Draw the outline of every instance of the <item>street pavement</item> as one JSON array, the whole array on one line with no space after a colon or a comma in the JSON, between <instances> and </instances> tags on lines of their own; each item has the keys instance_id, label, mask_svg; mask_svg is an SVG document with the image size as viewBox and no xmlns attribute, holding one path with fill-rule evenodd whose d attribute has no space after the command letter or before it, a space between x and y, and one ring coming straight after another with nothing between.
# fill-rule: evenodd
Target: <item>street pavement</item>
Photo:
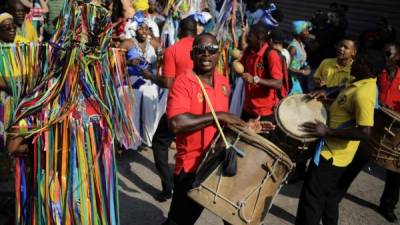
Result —
<instances>
[{"instance_id":1,"label":"street pavement","mask_svg":"<svg viewBox=\"0 0 400 225\"><path fill-rule=\"evenodd\" d=\"M161 189L161 185L153 161L152 150L139 152L135 151L126 151L118 156L120 203L120 211L121 225L160 225L167 217L170 201L160 203L153 198ZM355 180L340 205L340 212L339 225L391 225L376 210L384 185L385 170L372 164L368 164ZM274 200L274 203L265 220L265 225L289 225L294 224L298 201L302 183L285 185ZM204 210L196 225L223 225L222 220L207 210ZM170 165L172 171L173 165L173 158L175 151L170 149ZM400 210L398 206L396 210L397 217L400 217Z\"/></svg>"}]
</instances>

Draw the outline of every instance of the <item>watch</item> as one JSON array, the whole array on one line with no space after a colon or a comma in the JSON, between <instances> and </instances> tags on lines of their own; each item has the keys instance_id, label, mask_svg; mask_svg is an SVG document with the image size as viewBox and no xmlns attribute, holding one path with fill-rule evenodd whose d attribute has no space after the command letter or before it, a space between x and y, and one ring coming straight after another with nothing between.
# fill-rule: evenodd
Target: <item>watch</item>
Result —
<instances>
[{"instance_id":1,"label":"watch","mask_svg":"<svg viewBox=\"0 0 400 225\"><path fill-rule=\"evenodd\" d=\"M254 76L253 79L254 84L256 84L260 82L260 80L259 76Z\"/></svg>"}]
</instances>

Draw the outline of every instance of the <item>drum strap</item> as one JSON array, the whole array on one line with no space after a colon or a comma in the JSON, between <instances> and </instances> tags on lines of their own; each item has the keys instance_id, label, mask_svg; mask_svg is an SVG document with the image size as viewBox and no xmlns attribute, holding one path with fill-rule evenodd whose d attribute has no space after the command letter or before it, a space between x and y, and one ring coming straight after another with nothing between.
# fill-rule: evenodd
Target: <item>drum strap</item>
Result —
<instances>
[{"instance_id":1,"label":"drum strap","mask_svg":"<svg viewBox=\"0 0 400 225\"><path fill-rule=\"evenodd\" d=\"M219 132L224 142L226 148L227 150L230 146L230 145L227 140L223 132L222 128L216 115L215 111L207 93L202 82L198 76L196 74L195 76L198 80L202 91L207 104L209 106L210 110L215 122Z\"/></svg>"}]
</instances>

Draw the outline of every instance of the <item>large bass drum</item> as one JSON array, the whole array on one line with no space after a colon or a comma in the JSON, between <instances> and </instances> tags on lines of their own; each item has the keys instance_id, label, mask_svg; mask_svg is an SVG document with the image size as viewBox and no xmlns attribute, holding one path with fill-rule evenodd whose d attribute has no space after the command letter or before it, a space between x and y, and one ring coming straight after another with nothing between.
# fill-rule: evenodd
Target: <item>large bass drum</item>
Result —
<instances>
[{"instance_id":1,"label":"large bass drum","mask_svg":"<svg viewBox=\"0 0 400 225\"><path fill-rule=\"evenodd\" d=\"M222 218L226 221L234 225L254 224L261 224L265 216L271 207L273 199L278 193L289 172L292 170L292 164L289 158L285 153L272 143L260 136L244 128L231 126L224 129L224 133L232 147L241 153L242 157L238 157L237 162L237 174L232 177L223 176L220 157L225 149L225 144L219 135L212 144L204 160L197 171L197 175L194 187L188 194L190 198Z\"/></svg>"}]
</instances>

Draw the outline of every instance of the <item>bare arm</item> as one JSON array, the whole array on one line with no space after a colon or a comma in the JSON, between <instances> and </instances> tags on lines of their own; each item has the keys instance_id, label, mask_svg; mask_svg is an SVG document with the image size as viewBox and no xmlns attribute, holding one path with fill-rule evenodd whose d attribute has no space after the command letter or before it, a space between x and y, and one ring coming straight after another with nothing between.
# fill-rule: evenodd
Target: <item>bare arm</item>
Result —
<instances>
[{"instance_id":1,"label":"bare arm","mask_svg":"<svg viewBox=\"0 0 400 225\"><path fill-rule=\"evenodd\" d=\"M353 127L341 129L330 128L328 127L324 124L320 122L315 123L313 122L307 122L302 125L304 131L309 132L310 135L320 137L330 136L335 137L342 139L349 140L365 140L369 138L371 130L371 127L367 126L363 126Z\"/></svg>"},{"instance_id":2,"label":"bare arm","mask_svg":"<svg viewBox=\"0 0 400 225\"><path fill-rule=\"evenodd\" d=\"M266 79L260 78L260 81L256 84L259 84L270 88L277 89L281 89L282 85L283 85L282 80L272 79ZM254 78L255 77L248 73L243 73L242 76L243 79L247 82L251 84L255 84Z\"/></svg>"},{"instance_id":3,"label":"bare arm","mask_svg":"<svg viewBox=\"0 0 400 225\"><path fill-rule=\"evenodd\" d=\"M172 118L169 122L169 126L171 130L174 134L185 133L193 132L204 128L214 123L214 119L211 113L200 115L196 115L189 113L183 113ZM222 123L227 124L231 124L231 125L235 124L243 126L246 126L246 123L237 117L232 114L224 112L216 112L218 120Z\"/></svg>"},{"instance_id":4,"label":"bare arm","mask_svg":"<svg viewBox=\"0 0 400 225\"><path fill-rule=\"evenodd\" d=\"M130 0L121 0L121 1L123 8L123 14L124 18L132 18L134 16L135 12L134 7L133 9L132 4Z\"/></svg>"},{"instance_id":5,"label":"bare arm","mask_svg":"<svg viewBox=\"0 0 400 225\"><path fill-rule=\"evenodd\" d=\"M296 73L300 75L307 76L311 74L311 70L309 68L303 69L295 69L291 67L289 67L289 71L293 73ZM294 47L290 47L289 49L290 57L291 55L291 60L293 60L296 54L296 49Z\"/></svg>"}]
</instances>

